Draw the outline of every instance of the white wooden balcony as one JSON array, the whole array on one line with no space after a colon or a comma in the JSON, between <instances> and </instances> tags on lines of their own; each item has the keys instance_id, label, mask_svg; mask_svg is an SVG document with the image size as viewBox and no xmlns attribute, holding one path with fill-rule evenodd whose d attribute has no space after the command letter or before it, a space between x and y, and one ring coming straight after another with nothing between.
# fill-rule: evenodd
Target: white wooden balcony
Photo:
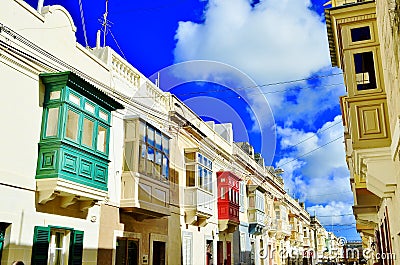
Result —
<instances>
[{"instance_id":1,"label":"white wooden balcony","mask_svg":"<svg viewBox=\"0 0 400 265\"><path fill-rule=\"evenodd\" d=\"M277 221L277 233L278 237L280 236L284 237L292 235L291 234L291 226L288 221L280 219L278 220Z\"/></svg>"},{"instance_id":2,"label":"white wooden balcony","mask_svg":"<svg viewBox=\"0 0 400 265\"><path fill-rule=\"evenodd\" d=\"M197 187L186 187L184 191L184 204L186 223L199 226L205 226L207 223L207 219L214 214L214 199L213 194Z\"/></svg>"},{"instance_id":3,"label":"white wooden balcony","mask_svg":"<svg viewBox=\"0 0 400 265\"><path fill-rule=\"evenodd\" d=\"M161 217L170 215L169 200L170 193L169 192L169 182L161 182L160 180L145 176L139 173L131 172L123 172L122 177L120 208L125 211L135 213L135 216L141 216L141 218Z\"/></svg>"}]
</instances>

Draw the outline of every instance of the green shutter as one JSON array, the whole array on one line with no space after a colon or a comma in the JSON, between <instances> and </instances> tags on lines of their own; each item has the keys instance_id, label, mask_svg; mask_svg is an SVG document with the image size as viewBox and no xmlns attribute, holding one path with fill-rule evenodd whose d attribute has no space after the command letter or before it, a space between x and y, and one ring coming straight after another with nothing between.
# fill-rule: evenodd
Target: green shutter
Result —
<instances>
[{"instance_id":1,"label":"green shutter","mask_svg":"<svg viewBox=\"0 0 400 265\"><path fill-rule=\"evenodd\" d=\"M31 264L36 265L47 265L50 234L50 228L48 227L44 227L36 226L34 230L34 236L33 240L32 253Z\"/></svg>"},{"instance_id":2,"label":"green shutter","mask_svg":"<svg viewBox=\"0 0 400 265\"><path fill-rule=\"evenodd\" d=\"M84 232L82 231L75 230L71 232L72 234L72 238L70 248L70 259L69 264L72 265L81 265L82 263L83 249L83 238Z\"/></svg>"}]
</instances>

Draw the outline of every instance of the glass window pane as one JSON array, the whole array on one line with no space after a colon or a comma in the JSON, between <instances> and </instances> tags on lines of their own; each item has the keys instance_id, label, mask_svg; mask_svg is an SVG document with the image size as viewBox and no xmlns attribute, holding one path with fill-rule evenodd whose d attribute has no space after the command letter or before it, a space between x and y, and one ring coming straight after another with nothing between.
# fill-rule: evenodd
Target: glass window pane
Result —
<instances>
[{"instance_id":1,"label":"glass window pane","mask_svg":"<svg viewBox=\"0 0 400 265\"><path fill-rule=\"evenodd\" d=\"M169 177L169 162L168 158L164 155L163 154L162 170L162 176L166 179L170 178Z\"/></svg>"},{"instance_id":2,"label":"glass window pane","mask_svg":"<svg viewBox=\"0 0 400 265\"><path fill-rule=\"evenodd\" d=\"M103 111L101 109L99 112L99 117L104 120L107 121L108 121L109 115Z\"/></svg>"},{"instance_id":3,"label":"glass window pane","mask_svg":"<svg viewBox=\"0 0 400 265\"><path fill-rule=\"evenodd\" d=\"M221 194L220 197L221 195L221 199L225 199L225 188L223 187L221 187L221 192L220 190Z\"/></svg>"},{"instance_id":4,"label":"glass window pane","mask_svg":"<svg viewBox=\"0 0 400 265\"><path fill-rule=\"evenodd\" d=\"M85 110L86 110L94 114L95 108L93 105L87 102L85 102Z\"/></svg>"},{"instance_id":5,"label":"glass window pane","mask_svg":"<svg viewBox=\"0 0 400 265\"><path fill-rule=\"evenodd\" d=\"M199 164L198 167L198 187L202 188L202 189L206 188L204 186L204 177L205 177L203 173L203 169Z\"/></svg>"},{"instance_id":6,"label":"glass window pane","mask_svg":"<svg viewBox=\"0 0 400 265\"><path fill-rule=\"evenodd\" d=\"M139 172L144 173L146 172L146 163L147 149L145 144L142 144L140 147L139 165Z\"/></svg>"},{"instance_id":7,"label":"glass window pane","mask_svg":"<svg viewBox=\"0 0 400 265\"><path fill-rule=\"evenodd\" d=\"M156 163L160 165L161 165L162 161L162 152L161 154L158 150L156 153Z\"/></svg>"},{"instance_id":8,"label":"glass window pane","mask_svg":"<svg viewBox=\"0 0 400 265\"><path fill-rule=\"evenodd\" d=\"M199 152L198 155L198 161L197 162L202 164L203 162L203 157Z\"/></svg>"},{"instance_id":9,"label":"glass window pane","mask_svg":"<svg viewBox=\"0 0 400 265\"><path fill-rule=\"evenodd\" d=\"M208 171L208 191L212 192L212 171Z\"/></svg>"},{"instance_id":10,"label":"glass window pane","mask_svg":"<svg viewBox=\"0 0 400 265\"><path fill-rule=\"evenodd\" d=\"M154 134L155 132L154 128L150 127L151 126L147 126L147 143L148 141L149 145L153 146L155 145L154 142L154 136L155 138Z\"/></svg>"},{"instance_id":11,"label":"glass window pane","mask_svg":"<svg viewBox=\"0 0 400 265\"><path fill-rule=\"evenodd\" d=\"M202 189L207 190L208 184L207 177L208 179L207 169L205 168L203 168L203 176L202 174L203 179L203 183L201 187Z\"/></svg>"},{"instance_id":12,"label":"glass window pane","mask_svg":"<svg viewBox=\"0 0 400 265\"><path fill-rule=\"evenodd\" d=\"M162 139L162 145L163 151L167 154L169 154L169 138L165 136L163 136Z\"/></svg>"},{"instance_id":13,"label":"glass window pane","mask_svg":"<svg viewBox=\"0 0 400 265\"><path fill-rule=\"evenodd\" d=\"M185 163L191 163L195 162L195 153L185 153Z\"/></svg>"},{"instance_id":14,"label":"glass window pane","mask_svg":"<svg viewBox=\"0 0 400 265\"><path fill-rule=\"evenodd\" d=\"M80 98L77 96L71 93L69 95L69 101L70 101L75 104L79 106L80 106Z\"/></svg>"},{"instance_id":15,"label":"glass window pane","mask_svg":"<svg viewBox=\"0 0 400 265\"><path fill-rule=\"evenodd\" d=\"M147 159L151 161L154 161L154 149L150 147L148 147L148 155Z\"/></svg>"},{"instance_id":16,"label":"glass window pane","mask_svg":"<svg viewBox=\"0 0 400 265\"><path fill-rule=\"evenodd\" d=\"M68 110L67 115L67 116L66 137L77 142L78 134L79 114L71 110Z\"/></svg>"},{"instance_id":17,"label":"glass window pane","mask_svg":"<svg viewBox=\"0 0 400 265\"><path fill-rule=\"evenodd\" d=\"M194 187L195 185L195 165L189 165L187 166L186 167L186 185L189 187Z\"/></svg>"},{"instance_id":18,"label":"glass window pane","mask_svg":"<svg viewBox=\"0 0 400 265\"><path fill-rule=\"evenodd\" d=\"M105 153L106 152L107 140L107 129L102 126L98 126L97 143L97 150Z\"/></svg>"},{"instance_id":19,"label":"glass window pane","mask_svg":"<svg viewBox=\"0 0 400 265\"><path fill-rule=\"evenodd\" d=\"M58 128L58 119L59 109L57 108L50 108L49 110L48 108L47 118L46 136L57 136Z\"/></svg>"},{"instance_id":20,"label":"glass window pane","mask_svg":"<svg viewBox=\"0 0 400 265\"><path fill-rule=\"evenodd\" d=\"M60 98L61 91L51 91L50 94L50 100L56 100Z\"/></svg>"},{"instance_id":21,"label":"glass window pane","mask_svg":"<svg viewBox=\"0 0 400 265\"><path fill-rule=\"evenodd\" d=\"M144 123L142 122L140 122L139 132L140 136L140 139L144 142L146 142L146 127Z\"/></svg>"},{"instance_id":22,"label":"glass window pane","mask_svg":"<svg viewBox=\"0 0 400 265\"><path fill-rule=\"evenodd\" d=\"M376 83L373 53L371 52L364 52L362 53L358 53L354 54L354 61L356 77L357 89L360 90L364 90L373 89L377 88Z\"/></svg>"},{"instance_id":23,"label":"glass window pane","mask_svg":"<svg viewBox=\"0 0 400 265\"><path fill-rule=\"evenodd\" d=\"M82 145L83 144L87 146L92 147L93 143L93 136L94 122L86 118L84 118L83 123L82 141Z\"/></svg>"},{"instance_id":24,"label":"glass window pane","mask_svg":"<svg viewBox=\"0 0 400 265\"><path fill-rule=\"evenodd\" d=\"M161 133L158 131L156 131L155 138L155 146L158 150L162 150L161 143Z\"/></svg>"},{"instance_id":25,"label":"glass window pane","mask_svg":"<svg viewBox=\"0 0 400 265\"><path fill-rule=\"evenodd\" d=\"M162 153L161 153L158 151L156 151L155 161L155 165L156 177L160 177L161 176L161 172L162 158Z\"/></svg>"},{"instance_id":26,"label":"glass window pane","mask_svg":"<svg viewBox=\"0 0 400 265\"><path fill-rule=\"evenodd\" d=\"M147 157L147 174L151 175L149 176L153 175L154 161L154 150L153 148L149 146L147 152L148 150Z\"/></svg>"},{"instance_id":27,"label":"glass window pane","mask_svg":"<svg viewBox=\"0 0 400 265\"><path fill-rule=\"evenodd\" d=\"M352 42L356 42L360 41L369 40L371 39L370 28L369 26L363 26L365 27L353 28L351 30L351 36Z\"/></svg>"}]
</instances>

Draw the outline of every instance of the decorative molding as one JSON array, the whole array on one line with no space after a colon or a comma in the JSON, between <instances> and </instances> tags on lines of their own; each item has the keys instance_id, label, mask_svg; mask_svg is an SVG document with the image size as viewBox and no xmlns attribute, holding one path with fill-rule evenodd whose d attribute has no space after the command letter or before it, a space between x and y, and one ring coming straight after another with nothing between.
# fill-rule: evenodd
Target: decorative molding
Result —
<instances>
[{"instance_id":1,"label":"decorative molding","mask_svg":"<svg viewBox=\"0 0 400 265\"><path fill-rule=\"evenodd\" d=\"M390 147L391 151L391 157L393 161L399 161L400 159L400 151L399 153L400 145L400 115L397 119L396 124L395 124L392 136L392 142Z\"/></svg>"},{"instance_id":2,"label":"decorative molding","mask_svg":"<svg viewBox=\"0 0 400 265\"><path fill-rule=\"evenodd\" d=\"M372 19L376 19L376 14L374 13L375 14L371 14L356 16L349 17L338 19L337 20L337 24L350 23L361 21L369 20Z\"/></svg>"}]
</instances>

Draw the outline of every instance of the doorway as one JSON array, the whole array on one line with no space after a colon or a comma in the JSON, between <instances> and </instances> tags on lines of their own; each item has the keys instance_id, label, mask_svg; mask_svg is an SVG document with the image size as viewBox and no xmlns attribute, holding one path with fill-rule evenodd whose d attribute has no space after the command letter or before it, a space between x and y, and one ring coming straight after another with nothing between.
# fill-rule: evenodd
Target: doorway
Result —
<instances>
[{"instance_id":1,"label":"doorway","mask_svg":"<svg viewBox=\"0 0 400 265\"><path fill-rule=\"evenodd\" d=\"M217 241L217 265L224 265L223 260L223 241Z\"/></svg>"},{"instance_id":2,"label":"doorway","mask_svg":"<svg viewBox=\"0 0 400 265\"><path fill-rule=\"evenodd\" d=\"M227 250L226 248L227 258L226 265L231 265L231 250L232 246L230 241L226 241L226 246Z\"/></svg>"},{"instance_id":3,"label":"doorway","mask_svg":"<svg viewBox=\"0 0 400 265\"><path fill-rule=\"evenodd\" d=\"M139 263L139 243L138 239L121 238L117 238L116 255L116 265L138 265Z\"/></svg>"},{"instance_id":4,"label":"doorway","mask_svg":"<svg viewBox=\"0 0 400 265\"><path fill-rule=\"evenodd\" d=\"M165 265L165 258L166 244L165 242L157 241L153 241L153 259L152 265Z\"/></svg>"},{"instance_id":5,"label":"doorway","mask_svg":"<svg viewBox=\"0 0 400 265\"><path fill-rule=\"evenodd\" d=\"M206 265L212 265L213 263L213 241L211 240L206 240Z\"/></svg>"}]
</instances>

